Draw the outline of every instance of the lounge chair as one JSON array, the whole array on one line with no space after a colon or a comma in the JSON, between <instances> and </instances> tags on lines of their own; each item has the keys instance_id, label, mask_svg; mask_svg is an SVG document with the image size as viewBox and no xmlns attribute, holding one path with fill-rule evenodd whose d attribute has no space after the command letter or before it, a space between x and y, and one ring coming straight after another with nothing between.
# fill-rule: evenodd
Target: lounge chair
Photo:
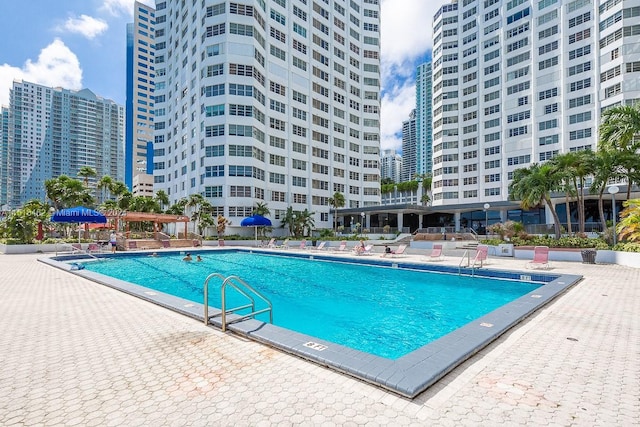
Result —
<instances>
[{"instance_id":1,"label":"lounge chair","mask_svg":"<svg viewBox=\"0 0 640 427\"><path fill-rule=\"evenodd\" d=\"M171 247L171 243L170 240L163 240L161 241L163 248L169 248Z\"/></svg>"},{"instance_id":2,"label":"lounge chair","mask_svg":"<svg viewBox=\"0 0 640 427\"><path fill-rule=\"evenodd\" d=\"M343 241L340 242L340 245L336 248L332 248L332 252L346 252L347 242L343 240Z\"/></svg>"},{"instance_id":3,"label":"lounge chair","mask_svg":"<svg viewBox=\"0 0 640 427\"><path fill-rule=\"evenodd\" d=\"M129 250L133 250L138 249L137 246L137 242L135 241L129 241L127 242L128 248Z\"/></svg>"},{"instance_id":4,"label":"lounge chair","mask_svg":"<svg viewBox=\"0 0 640 427\"><path fill-rule=\"evenodd\" d=\"M396 257L404 255L407 245L405 244L400 244L396 250L391 252L389 255L392 257Z\"/></svg>"},{"instance_id":5,"label":"lounge chair","mask_svg":"<svg viewBox=\"0 0 640 427\"><path fill-rule=\"evenodd\" d=\"M90 253L96 252L100 252L102 251L102 247L99 244L95 243L91 243L88 245L87 252Z\"/></svg>"},{"instance_id":6,"label":"lounge chair","mask_svg":"<svg viewBox=\"0 0 640 427\"><path fill-rule=\"evenodd\" d=\"M355 254L359 256L366 255L372 255L373 253L373 245L366 245L365 247L360 250L356 250L355 253Z\"/></svg>"},{"instance_id":7,"label":"lounge chair","mask_svg":"<svg viewBox=\"0 0 640 427\"><path fill-rule=\"evenodd\" d=\"M306 249L306 241L307 240L303 239L300 244L299 247L299 249L304 250Z\"/></svg>"},{"instance_id":8,"label":"lounge chair","mask_svg":"<svg viewBox=\"0 0 640 427\"><path fill-rule=\"evenodd\" d=\"M286 238L281 245L276 246L277 248L282 249L289 249L289 238Z\"/></svg>"},{"instance_id":9,"label":"lounge chair","mask_svg":"<svg viewBox=\"0 0 640 427\"><path fill-rule=\"evenodd\" d=\"M271 248L275 248L276 246L276 238L271 238L270 241L263 247Z\"/></svg>"},{"instance_id":10,"label":"lounge chair","mask_svg":"<svg viewBox=\"0 0 640 427\"><path fill-rule=\"evenodd\" d=\"M442 250L442 245L440 244L434 244L432 248L431 253L424 259L427 261L440 261L444 259L443 253Z\"/></svg>"},{"instance_id":11,"label":"lounge chair","mask_svg":"<svg viewBox=\"0 0 640 427\"><path fill-rule=\"evenodd\" d=\"M473 260L471 267L476 268L474 267L482 268L484 263L487 261L488 257L488 246L486 245L478 245L476 250L476 254Z\"/></svg>"},{"instance_id":12,"label":"lounge chair","mask_svg":"<svg viewBox=\"0 0 640 427\"><path fill-rule=\"evenodd\" d=\"M325 247L327 243L326 241L323 241L319 243L318 246L312 248L312 250L317 251L321 251L325 250Z\"/></svg>"},{"instance_id":13,"label":"lounge chair","mask_svg":"<svg viewBox=\"0 0 640 427\"><path fill-rule=\"evenodd\" d=\"M551 268L549 261L549 247L545 246L535 246L534 251L533 260L527 263L526 268L536 268L547 269Z\"/></svg>"}]
</instances>

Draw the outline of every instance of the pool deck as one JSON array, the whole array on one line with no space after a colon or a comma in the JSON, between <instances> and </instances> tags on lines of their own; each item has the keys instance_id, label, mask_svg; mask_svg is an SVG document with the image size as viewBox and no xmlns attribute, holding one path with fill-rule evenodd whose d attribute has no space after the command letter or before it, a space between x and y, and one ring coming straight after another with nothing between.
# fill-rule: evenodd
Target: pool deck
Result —
<instances>
[{"instance_id":1,"label":"pool deck","mask_svg":"<svg viewBox=\"0 0 640 427\"><path fill-rule=\"evenodd\" d=\"M234 334L206 327L203 323L126 294L37 262L38 255L0 255L0 361L0 425L243 425L495 425L499 423L535 425L638 425L640 406L640 269L610 265L552 262L552 274L581 274L585 279L462 364L417 397L411 400ZM491 257L489 269L524 270L525 260ZM439 264L458 266L459 258L451 256ZM419 261L422 256L410 254L402 259Z\"/></svg>"}]
</instances>

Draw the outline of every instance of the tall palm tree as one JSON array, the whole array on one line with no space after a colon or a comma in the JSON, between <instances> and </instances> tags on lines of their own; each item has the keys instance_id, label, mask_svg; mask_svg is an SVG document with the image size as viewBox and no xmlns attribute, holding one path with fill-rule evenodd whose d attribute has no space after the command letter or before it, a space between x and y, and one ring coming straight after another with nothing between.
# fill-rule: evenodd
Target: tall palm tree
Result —
<instances>
[{"instance_id":1,"label":"tall palm tree","mask_svg":"<svg viewBox=\"0 0 640 427\"><path fill-rule=\"evenodd\" d=\"M94 199L82 182L76 179L63 175L45 181L45 189L47 197L52 201L54 208L58 210L67 207L71 207L79 205L83 205L88 207L92 207L94 203Z\"/></svg>"},{"instance_id":2,"label":"tall palm tree","mask_svg":"<svg viewBox=\"0 0 640 427\"><path fill-rule=\"evenodd\" d=\"M599 148L619 150L628 154L627 160L622 162L627 171L625 175L627 179L627 200L630 198L631 188L634 183L640 182L637 175L640 168L636 165L637 161L632 161L637 157L636 153L640 148L640 104L636 104L632 106L622 105L609 108L602 115L602 121L599 131Z\"/></svg>"},{"instance_id":3,"label":"tall palm tree","mask_svg":"<svg viewBox=\"0 0 640 427\"><path fill-rule=\"evenodd\" d=\"M561 235L560 222L557 213L550 196L553 191L558 191L561 185L561 181L562 177L557 174L554 167L548 163L541 165L536 163L527 168L515 169L513 179L509 186L509 198L513 200L519 200L521 208L527 210L542 205L547 205L552 213L554 224L555 238L559 239Z\"/></svg>"},{"instance_id":4,"label":"tall palm tree","mask_svg":"<svg viewBox=\"0 0 640 427\"><path fill-rule=\"evenodd\" d=\"M345 206L345 198L343 194L339 192L335 192L333 196L328 199L328 202L329 206L333 207L335 211L334 218L334 233L337 229L337 210L340 208Z\"/></svg>"},{"instance_id":5,"label":"tall palm tree","mask_svg":"<svg viewBox=\"0 0 640 427\"><path fill-rule=\"evenodd\" d=\"M96 189L101 192L101 201L106 201L110 196L111 190L112 184L113 186L114 181L109 175L105 175L97 182Z\"/></svg>"},{"instance_id":6,"label":"tall palm tree","mask_svg":"<svg viewBox=\"0 0 640 427\"><path fill-rule=\"evenodd\" d=\"M95 169L91 167L87 166L82 166L84 167L81 167L77 174L78 177L83 179L84 186L87 187L89 186L89 178L93 178L97 176L97 173Z\"/></svg>"},{"instance_id":7,"label":"tall palm tree","mask_svg":"<svg viewBox=\"0 0 640 427\"><path fill-rule=\"evenodd\" d=\"M585 232L585 207L584 205L586 177L592 174L595 170L595 153L590 150L581 150L565 153L554 157L550 162L555 169L554 174L558 174L562 176L563 180L571 182L570 193L575 195L577 201L578 215L578 222L580 234ZM566 213L569 219L570 211Z\"/></svg>"},{"instance_id":8,"label":"tall palm tree","mask_svg":"<svg viewBox=\"0 0 640 427\"><path fill-rule=\"evenodd\" d=\"M163 190L161 189L156 191L155 195L155 199L159 204L161 208L162 211L164 211L166 206L169 204L169 199L168 194Z\"/></svg>"},{"instance_id":9,"label":"tall palm tree","mask_svg":"<svg viewBox=\"0 0 640 427\"><path fill-rule=\"evenodd\" d=\"M602 230L606 230L607 228L606 220L604 215L603 196L610 180L615 179L620 177L619 167L617 166L619 151L605 148L602 148L596 152L594 167L593 181L590 188L591 194L598 194L598 207L600 219L602 226Z\"/></svg>"}]
</instances>

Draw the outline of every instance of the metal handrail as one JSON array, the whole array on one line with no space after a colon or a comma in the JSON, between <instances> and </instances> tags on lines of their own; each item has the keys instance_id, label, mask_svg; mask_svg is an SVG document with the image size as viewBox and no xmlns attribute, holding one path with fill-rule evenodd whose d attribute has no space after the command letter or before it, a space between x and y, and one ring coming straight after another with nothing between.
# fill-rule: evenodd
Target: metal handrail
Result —
<instances>
[{"instance_id":1,"label":"metal handrail","mask_svg":"<svg viewBox=\"0 0 640 427\"><path fill-rule=\"evenodd\" d=\"M204 321L205 325L209 325L208 304L208 286L210 279L216 277L222 279L221 294L221 315L222 331L226 331L226 327L227 323L226 318L227 313L232 313L247 308L251 308L251 312L236 319L233 321L238 321L250 317L254 317L257 315L268 311L270 315L269 323L273 323L272 304L265 296L237 276L229 276L225 278L221 273L212 273L206 279L204 283ZM226 286L229 285L239 293L250 301L248 304L230 309L226 309ZM249 294L253 294L266 303L268 307L255 311L255 299Z\"/></svg>"},{"instance_id":2,"label":"metal handrail","mask_svg":"<svg viewBox=\"0 0 640 427\"><path fill-rule=\"evenodd\" d=\"M220 278L224 283L225 278L222 274L218 273L211 273L206 279L204 283L204 321L205 325L208 325L209 320L208 311L209 303L208 305L209 300L208 299L208 284L211 278L216 277Z\"/></svg>"},{"instance_id":3,"label":"metal handrail","mask_svg":"<svg viewBox=\"0 0 640 427\"><path fill-rule=\"evenodd\" d=\"M470 263L470 260L469 251L467 248L463 254L462 258L459 264L458 268L459 276L461 273L462 264L464 261L466 255L467 263L466 267L469 267Z\"/></svg>"},{"instance_id":4,"label":"metal handrail","mask_svg":"<svg viewBox=\"0 0 640 427\"><path fill-rule=\"evenodd\" d=\"M222 312L221 316L222 324L222 332L226 331L226 316L227 312L231 313L240 309L247 308L247 306L233 308L235 309L226 310L226 286L228 285L232 286L235 290L251 300L252 312L242 316L239 320L249 317L255 317L255 315L268 311L270 315L269 323L273 323L272 303L262 294L237 276L232 275L226 278L222 284L221 293ZM240 288L239 285L243 286L267 304L267 308L256 311L255 308L255 300Z\"/></svg>"}]
</instances>

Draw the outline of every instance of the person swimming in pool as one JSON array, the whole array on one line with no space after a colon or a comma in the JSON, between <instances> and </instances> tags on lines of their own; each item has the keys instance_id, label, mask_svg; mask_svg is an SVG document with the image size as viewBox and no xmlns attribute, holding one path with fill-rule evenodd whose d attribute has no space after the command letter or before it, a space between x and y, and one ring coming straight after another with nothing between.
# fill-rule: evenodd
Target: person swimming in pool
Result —
<instances>
[{"instance_id":1,"label":"person swimming in pool","mask_svg":"<svg viewBox=\"0 0 640 427\"><path fill-rule=\"evenodd\" d=\"M204 261L203 260L200 255L197 255L196 260L198 262Z\"/></svg>"},{"instance_id":2,"label":"person swimming in pool","mask_svg":"<svg viewBox=\"0 0 640 427\"><path fill-rule=\"evenodd\" d=\"M192 258L190 253L186 253L186 255L183 259L183 261L189 262L192 261Z\"/></svg>"}]
</instances>

